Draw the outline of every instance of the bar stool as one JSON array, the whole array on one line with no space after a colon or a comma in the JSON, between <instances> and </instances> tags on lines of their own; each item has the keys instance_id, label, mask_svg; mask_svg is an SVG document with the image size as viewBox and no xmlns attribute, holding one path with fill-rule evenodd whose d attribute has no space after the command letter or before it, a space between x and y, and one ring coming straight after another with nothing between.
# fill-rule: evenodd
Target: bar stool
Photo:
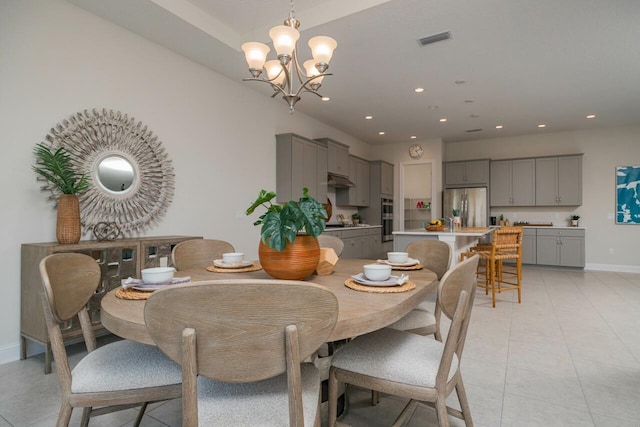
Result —
<instances>
[{"instance_id":1,"label":"bar stool","mask_svg":"<svg viewBox=\"0 0 640 427\"><path fill-rule=\"evenodd\" d=\"M481 260L477 267L478 286L484 288L487 296L491 287L492 299L492 306L495 307L496 303L495 295L497 283L497 292L512 290L518 290L518 303L521 303L522 259L521 252L523 231L522 227L501 227L493 232L491 243L483 243L472 248L467 252L461 254L461 260L478 253ZM514 261L515 266L505 265L502 261Z\"/></svg>"}]
</instances>

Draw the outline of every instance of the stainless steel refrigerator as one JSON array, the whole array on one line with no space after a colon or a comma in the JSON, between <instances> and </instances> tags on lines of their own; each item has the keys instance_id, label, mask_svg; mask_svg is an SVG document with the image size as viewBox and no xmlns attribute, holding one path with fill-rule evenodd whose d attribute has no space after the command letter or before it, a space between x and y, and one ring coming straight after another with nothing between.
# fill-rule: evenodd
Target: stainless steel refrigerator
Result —
<instances>
[{"instance_id":1,"label":"stainless steel refrigerator","mask_svg":"<svg viewBox=\"0 0 640 427\"><path fill-rule=\"evenodd\" d=\"M486 187L469 187L465 188L445 189L443 192L443 218L453 217L452 210L458 208L462 223L462 227L484 227L488 226L488 195Z\"/></svg>"}]
</instances>

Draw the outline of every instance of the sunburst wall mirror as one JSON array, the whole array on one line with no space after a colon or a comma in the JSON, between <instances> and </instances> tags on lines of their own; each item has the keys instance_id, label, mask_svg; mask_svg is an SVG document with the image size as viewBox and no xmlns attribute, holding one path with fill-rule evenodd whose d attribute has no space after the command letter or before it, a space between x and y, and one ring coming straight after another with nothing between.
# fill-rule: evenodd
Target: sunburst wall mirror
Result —
<instances>
[{"instance_id":1,"label":"sunburst wall mirror","mask_svg":"<svg viewBox=\"0 0 640 427\"><path fill-rule=\"evenodd\" d=\"M175 176L171 160L156 135L140 122L118 111L93 109L77 113L59 123L47 133L46 140L55 148L64 146L72 156L72 161L77 170L91 177L91 185L87 191L79 195L81 219L84 233L91 231L99 223L115 223L122 233L129 234L143 231L164 215L173 198Z\"/></svg>"}]
</instances>

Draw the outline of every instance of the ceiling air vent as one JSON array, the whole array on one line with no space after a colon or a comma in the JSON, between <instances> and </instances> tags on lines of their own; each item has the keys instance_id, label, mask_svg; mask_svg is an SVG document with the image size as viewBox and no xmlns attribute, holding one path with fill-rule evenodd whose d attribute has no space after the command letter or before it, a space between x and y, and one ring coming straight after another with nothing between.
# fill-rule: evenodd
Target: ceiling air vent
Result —
<instances>
[{"instance_id":1,"label":"ceiling air vent","mask_svg":"<svg viewBox=\"0 0 640 427\"><path fill-rule=\"evenodd\" d=\"M464 131L469 133L472 132L478 132L483 130L482 128L479 128L475 129L471 129Z\"/></svg>"},{"instance_id":2,"label":"ceiling air vent","mask_svg":"<svg viewBox=\"0 0 640 427\"><path fill-rule=\"evenodd\" d=\"M451 33L450 31L446 31L444 32L443 32L424 37L417 40L419 45L423 46L441 41L446 40L451 38Z\"/></svg>"}]
</instances>

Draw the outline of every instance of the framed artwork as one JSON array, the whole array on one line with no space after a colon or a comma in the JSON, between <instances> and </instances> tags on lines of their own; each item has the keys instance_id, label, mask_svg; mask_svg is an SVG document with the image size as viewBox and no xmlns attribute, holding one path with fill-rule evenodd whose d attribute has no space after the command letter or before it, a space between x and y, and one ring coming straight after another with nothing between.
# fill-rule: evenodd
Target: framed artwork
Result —
<instances>
[{"instance_id":1,"label":"framed artwork","mask_svg":"<svg viewBox=\"0 0 640 427\"><path fill-rule=\"evenodd\" d=\"M616 166L616 224L640 224L640 166Z\"/></svg>"}]
</instances>

